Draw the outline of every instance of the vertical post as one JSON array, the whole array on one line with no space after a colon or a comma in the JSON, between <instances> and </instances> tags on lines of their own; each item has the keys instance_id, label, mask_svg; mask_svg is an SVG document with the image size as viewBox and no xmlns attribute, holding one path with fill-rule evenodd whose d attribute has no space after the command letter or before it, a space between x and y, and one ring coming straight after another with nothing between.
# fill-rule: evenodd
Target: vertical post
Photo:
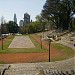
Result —
<instances>
[{"instance_id":1,"label":"vertical post","mask_svg":"<svg viewBox=\"0 0 75 75\"><path fill-rule=\"evenodd\" d=\"M3 34L2 36L3 32L3 27L4 21L4 17L2 15L1 20L1 34L2 40L1 38L2 42L2 51L3 49Z\"/></svg>"},{"instance_id":2,"label":"vertical post","mask_svg":"<svg viewBox=\"0 0 75 75\"><path fill-rule=\"evenodd\" d=\"M42 36L40 34L40 38L41 48L42 50Z\"/></svg>"},{"instance_id":3,"label":"vertical post","mask_svg":"<svg viewBox=\"0 0 75 75\"><path fill-rule=\"evenodd\" d=\"M43 39L44 37L44 29L43 31Z\"/></svg>"},{"instance_id":4,"label":"vertical post","mask_svg":"<svg viewBox=\"0 0 75 75\"><path fill-rule=\"evenodd\" d=\"M49 40L49 63L50 61L50 44L51 42Z\"/></svg>"},{"instance_id":5,"label":"vertical post","mask_svg":"<svg viewBox=\"0 0 75 75\"><path fill-rule=\"evenodd\" d=\"M2 51L3 49L3 35L2 37Z\"/></svg>"},{"instance_id":6,"label":"vertical post","mask_svg":"<svg viewBox=\"0 0 75 75\"><path fill-rule=\"evenodd\" d=\"M2 51L3 49L3 37L2 32L3 34L3 28L2 27L3 27L1 23L1 35L2 39L1 38L2 42Z\"/></svg>"}]
</instances>

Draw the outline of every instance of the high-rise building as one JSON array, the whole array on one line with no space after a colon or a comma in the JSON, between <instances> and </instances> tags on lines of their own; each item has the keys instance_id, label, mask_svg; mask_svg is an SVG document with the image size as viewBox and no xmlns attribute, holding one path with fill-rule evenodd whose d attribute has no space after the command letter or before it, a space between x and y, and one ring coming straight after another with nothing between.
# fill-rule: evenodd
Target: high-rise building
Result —
<instances>
[{"instance_id":1,"label":"high-rise building","mask_svg":"<svg viewBox=\"0 0 75 75\"><path fill-rule=\"evenodd\" d=\"M14 16L14 22L17 23L17 18L15 13Z\"/></svg>"},{"instance_id":2,"label":"high-rise building","mask_svg":"<svg viewBox=\"0 0 75 75\"><path fill-rule=\"evenodd\" d=\"M24 16L24 25L28 24L29 22L30 24L30 15L27 13L25 13Z\"/></svg>"},{"instance_id":3,"label":"high-rise building","mask_svg":"<svg viewBox=\"0 0 75 75\"><path fill-rule=\"evenodd\" d=\"M19 25L19 26L23 27L24 22L22 21L24 20L20 20Z\"/></svg>"}]
</instances>

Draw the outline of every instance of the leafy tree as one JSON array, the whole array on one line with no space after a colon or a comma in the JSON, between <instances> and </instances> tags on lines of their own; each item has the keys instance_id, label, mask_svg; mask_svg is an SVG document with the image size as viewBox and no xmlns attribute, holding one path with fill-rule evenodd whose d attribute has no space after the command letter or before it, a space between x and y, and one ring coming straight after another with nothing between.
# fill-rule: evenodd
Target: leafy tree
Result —
<instances>
[{"instance_id":1,"label":"leafy tree","mask_svg":"<svg viewBox=\"0 0 75 75\"><path fill-rule=\"evenodd\" d=\"M48 20L48 22L51 21L55 24L53 25L56 25L58 30L58 28L65 29L72 28L72 17L75 12L75 0L46 0L46 2L43 7L42 13L41 14L44 19Z\"/></svg>"},{"instance_id":2,"label":"leafy tree","mask_svg":"<svg viewBox=\"0 0 75 75\"><path fill-rule=\"evenodd\" d=\"M7 34L8 33L7 28L7 26L5 22L3 25L2 23L2 34Z\"/></svg>"},{"instance_id":3,"label":"leafy tree","mask_svg":"<svg viewBox=\"0 0 75 75\"><path fill-rule=\"evenodd\" d=\"M41 15L37 15L36 18L36 23L37 21L40 25L39 26L42 31L45 31L45 24L46 26L48 22L46 21L48 20L43 19Z\"/></svg>"},{"instance_id":4,"label":"leafy tree","mask_svg":"<svg viewBox=\"0 0 75 75\"><path fill-rule=\"evenodd\" d=\"M11 21L10 20L7 24L7 29L9 33L17 33L18 32L18 28L19 28L17 24L15 22Z\"/></svg>"},{"instance_id":5,"label":"leafy tree","mask_svg":"<svg viewBox=\"0 0 75 75\"><path fill-rule=\"evenodd\" d=\"M20 32L22 34L26 34L27 32L27 27L20 27L19 33Z\"/></svg>"},{"instance_id":6,"label":"leafy tree","mask_svg":"<svg viewBox=\"0 0 75 75\"><path fill-rule=\"evenodd\" d=\"M73 26L72 30L75 30L75 16L72 20L72 28Z\"/></svg>"}]
</instances>

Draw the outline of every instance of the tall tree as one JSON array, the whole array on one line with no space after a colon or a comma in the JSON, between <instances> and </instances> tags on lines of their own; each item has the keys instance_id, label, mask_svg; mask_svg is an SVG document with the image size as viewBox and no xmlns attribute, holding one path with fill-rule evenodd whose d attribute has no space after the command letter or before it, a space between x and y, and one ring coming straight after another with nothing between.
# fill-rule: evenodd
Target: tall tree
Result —
<instances>
[{"instance_id":1,"label":"tall tree","mask_svg":"<svg viewBox=\"0 0 75 75\"><path fill-rule=\"evenodd\" d=\"M41 31L41 28L43 32L45 29L45 25L47 24L47 20L43 19L41 15L37 15L36 18L36 22L39 22L40 25L39 26Z\"/></svg>"},{"instance_id":2,"label":"tall tree","mask_svg":"<svg viewBox=\"0 0 75 75\"><path fill-rule=\"evenodd\" d=\"M75 0L46 0L46 2L43 7L42 13L42 17L48 20L48 21L52 21L57 27L57 29L60 28L64 29L68 29L69 27L72 28L71 22L73 14L75 13Z\"/></svg>"},{"instance_id":3,"label":"tall tree","mask_svg":"<svg viewBox=\"0 0 75 75\"><path fill-rule=\"evenodd\" d=\"M18 26L15 22L11 21L10 20L7 24L7 29L9 33L17 33L18 31Z\"/></svg>"},{"instance_id":4,"label":"tall tree","mask_svg":"<svg viewBox=\"0 0 75 75\"><path fill-rule=\"evenodd\" d=\"M0 34L1 36L1 32L3 34L5 34L7 33L7 29L5 20L3 16L1 18L1 23Z\"/></svg>"}]
</instances>

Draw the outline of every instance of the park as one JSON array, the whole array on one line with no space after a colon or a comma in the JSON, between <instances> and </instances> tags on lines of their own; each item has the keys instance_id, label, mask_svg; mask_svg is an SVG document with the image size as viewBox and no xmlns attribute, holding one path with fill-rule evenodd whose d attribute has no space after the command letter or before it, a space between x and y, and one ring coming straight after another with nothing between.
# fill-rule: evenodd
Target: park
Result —
<instances>
[{"instance_id":1,"label":"park","mask_svg":"<svg viewBox=\"0 0 75 75\"><path fill-rule=\"evenodd\" d=\"M0 16L2 16L0 19L0 75L75 75L75 0L36 0L29 1L27 0L12 0L14 1L9 0L5 1L3 0L1 1L0 2L0 7L1 9ZM12 18L11 18L13 15L13 21ZM42 9L41 7L42 5ZM40 11L41 9L41 13Z\"/></svg>"},{"instance_id":2,"label":"park","mask_svg":"<svg viewBox=\"0 0 75 75\"><path fill-rule=\"evenodd\" d=\"M48 51L49 47L48 46L48 41L42 41L42 49L41 46L40 36L38 36L42 34L32 34L30 35L19 35L21 36L17 35L19 36L14 35L16 36L11 35L9 36L5 39L4 40L3 50L1 50L0 51L0 62L7 63L18 63L33 62L31 63L38 62L48 62L48 58L49 60L48 55L49 57L48 53L49 55ZM51 43L51 48L50 55L51 61L55 61L62 60L70 58L74 56L74 50L69 47L59 44L55 43ZM45 33L47 33L46 31ZM1 46L0 48L1 49Z\"/></svg>"},{"instance_id":3,"label":"park","mask_svg":"<svg viewBox=\"0 0 75 75\"><path fill-rule=\"evenodd\" d=\"M3 51L1 45L0 47L0 63L3 64L8 64L6 65L10 64L13 68L16 68L12 66L17 65L19 65L15 67L17 67L16 70L20 65L19 69L24 67L25 69L26 67L26 65L29 65L31 62L31 65L32 67L29 66L28 70L29 72L31 69L29 70L29 68L34 68L35 65L35 68L39 68L41 67L41 65L45 66L46 68L50 67L51 68L50 64L51 65L53 62L55 66L56 65L57 69L59 70L61 67L64 72L64 68L63 63L65 65L65 69L67 69L67 67L71 69L73 69L74 65L74 50L72 48L60 43L60 40L55 42L51 42L50 53L50 63L46 63L49 62L49 48L48 41L42 40L39 39L41 39L40 36L41 35L43 34L41 33L36 33L38 34L23 35L11 35L7 36L4 40L3 38ZM14 70L10 67L11 69L5 72L8 74L9 73L10 75L10 72L8 71L13 71L11 72L15 74ZM44 33L44 38L48 37L46 35L51 32L47 31L45 32ZM32 75L35 71L36 69L35 69L33 73L33 71L31 71ZM60 65L60 67L57 66L59 64L63 64L61 65L63 66ZM40 69L39 71L38 69L36 73L39 73ZM41 42L42 41L42 49L41 46ZM25 71L23 68L21 71ZM1 42L0 40L0 46L1 44L2 40ZM21 74L18 71L19 75ZM22 64L23 66L20 66ZM25 63L30 63L28 64ZM20 64L18 63L22 63ZM34 62L34 66L33 64ZM48 65L50 66L47 66ZM55 67L54 68L55 70Z\"/></svg>"}]
</instances>

